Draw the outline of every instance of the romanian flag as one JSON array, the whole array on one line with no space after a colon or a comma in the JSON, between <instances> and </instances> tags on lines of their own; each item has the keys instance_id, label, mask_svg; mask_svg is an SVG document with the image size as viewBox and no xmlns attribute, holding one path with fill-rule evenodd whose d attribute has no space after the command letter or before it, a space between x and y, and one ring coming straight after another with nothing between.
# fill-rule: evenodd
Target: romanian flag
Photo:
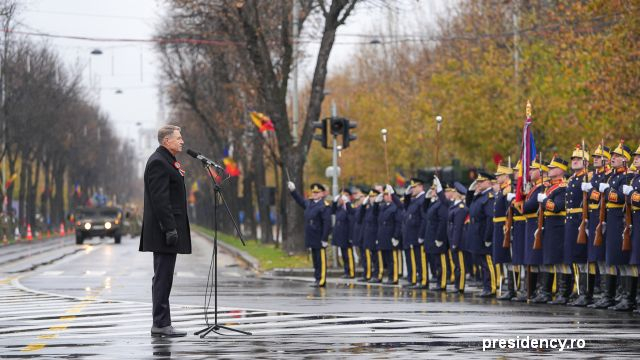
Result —
<instances>
[{"instance_id":1,"label":"romanian flag","mask_svg":"<svg viewBox=\"0 0 640 360\"><path fill-rule=\"evenodd\" d=\"M240 171L238 167L236 162L230 157L225 157L223 161L225 168L226 172L232 177L236 177L240 175Z\"/></svg>"},{"instance_id":2,"label":"romanian flag","mask_svg":"<svg viewBox=\"0 0 640 360\"><path fill-rule=\"evenodd\" d=\"M404 177L402 173L398 171L398 172L395 173L395 181L398 187L404 187L406 183L407 179Z\"/></svg>"},{"instance_id":3,"label":"romanian flag","mask_svg":"<svg viewBox=\"0 0 640 360\"><path fill-rule=\"evenodd\" d=\"M250 114L251 119L258 129L261 134L267 131L275 131L274 125L271 119L266 115L262 113L255 111L251 111Z\"/></svg>"},{"instance_id":4,"label":"romanian flag","mask_svg":"<svg viewBox=\"0 0 640 360\"><path fill-rule=\"evenodd\" d=\"M5 186L5 190L7 190L17 178L18 177L17 173L15 173L6 181Z\"/></svg>"},{"instance_id":5,"label":"romanian flag","mask_svg":"<svg viewBox=\"0 0 640 360\"><path fill-rule=\"evenodd\" d=\"M530 167L536 157L537 153L533 134L531 130L532 121L531 108L530 102L528 101L526 111L526 119L524 125L522 134L521 163L521 168L519 169L516 190L516 197L514 201L514 204L521 213L527 189L528 188L527 183L531 181L530 176Z\"/></svg>"}]
</instances>

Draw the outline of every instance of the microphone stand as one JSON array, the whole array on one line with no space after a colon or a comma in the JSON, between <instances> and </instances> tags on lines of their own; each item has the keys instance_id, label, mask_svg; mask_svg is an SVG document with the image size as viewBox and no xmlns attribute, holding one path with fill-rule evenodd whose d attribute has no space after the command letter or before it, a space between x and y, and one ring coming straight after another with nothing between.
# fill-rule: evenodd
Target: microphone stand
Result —
<instances>
[{"instance_id":1,"label":"microphone stand","mask_svg":"<svg viewBox=\"0 0 640 360\"><path fill-rule=\"evenodd\" d=\"M218 252L217 248L218 236L217 207L220 199L225 208L227 213L232 221L236 232L243 245L246 246L244 240L237 224L231 212L221 191L221 185L231 177L229 175L218 184L213 175L212 164L203 162L203 166L213 183L214 193L214 245L207 281L204 298L204 314L206 327L194 333L194 335L200 335L200 339L206 337L209 333L213 332L219 335L224 335L218 332L222 329L247 335L252 335L250 332L242 331L218 324L218 290L217 286L218 282L217 271L217 256ZM210 306L212 291L214 300L214 322L210 324L208 315ZM213 280L211 277L213 271Z\"/></svg>"}]
</instances>

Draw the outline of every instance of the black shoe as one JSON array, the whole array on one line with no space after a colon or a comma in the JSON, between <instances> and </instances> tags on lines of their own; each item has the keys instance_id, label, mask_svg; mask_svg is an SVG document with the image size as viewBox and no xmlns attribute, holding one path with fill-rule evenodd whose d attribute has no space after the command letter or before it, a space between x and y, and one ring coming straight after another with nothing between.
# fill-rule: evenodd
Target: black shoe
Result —
<instances>
[{"instance_id":1,"label":"black shoe","mask_svg":"<svg viewBox=\"0 0 640 360\"><path fill-rule=\"evenodd\" d=\"M593 303L593 302L592 298L587 296L587 295L582 294L584 295L580 295L577 299L572 302L571 302L566 305L580 307L585 307Z\"/></svg>"},{"instance_id":2,"label":"black shoe","mask_svg":"<svg viewBox=\"0 0 640 360\"><path fill-rule=\"evenodd\" d=\"M607 309L610 307L615 306L615 302L614 302L613 298L606 296L606 292L601 299L597 302L593 304L588 306L589 308L602 309Z\"/></svg>"},{"instance_id":3,"label":"black shoe","mask_svg":"<svg viewBox=\"0 0 640 360\"><path fill-rule=\"evenodd\" d=\"M352 278L352 277L346 274L345 274L340 277L343 279L348 279Z\"/></svg>"},{"instance_id":4,"label":"black shoe","mask_svg":"<svg viewBox=\"0 0 640 360\"><path fill-rule=\"evenodd\" d=\"M511 297L511 301L518 302L527 302L528 300L527 295L525 294L520 294L516 296L512 298Z\"/></svg>"},{"instance_id":5,"label":"black shoe","mask_svg":"<svg viewBox=\"0 0 640 360\"><path fill-rule=\"evenodd\" d=\"M495 295L495 294L489 291L483 290L478 296L478 297L483 298L487 298L494 297Z\"/></svg>"},{"instance_id":6,"label":"black shoe","mask_svg":"<svg viewBox=\"0 0 640 360\"><path fill-rule=\"evenodd\" d=\"M414 288L416 284L410 283L406 283L400 286L403 288L407 288L410 289Z\"/></svg>"},{"instance_id":7,"label":"black shoe","mask_svg":"<svg viewBox=\"0 0 640 360\"><path fill-rule=\"evenodd\" d=\"M453 294L460 293L460 290L459 289L454 287L453 289L447 290L446 289L446 293L451 293Z\"/></svg>"},{"instance_id":8,"label":"black shoe","mask_svg":"<svg viewBox=\"0 0 640 360\"><path fill-rule=\"evenodd\" d=\"M496 298L498 300L509 301L517 295L515 292L511 291L507 291Z\"/></svg>"},{"instance_id":9,"label":"black shoe","mask_svg":"<svg viewBox=\"0 0 640 360\"><path fill-rule=\"evenodd\" d=\"M623 297L621 301L619 302L614 306L607 308L610 310L628 312L633 310L633 303L629 301L627 297Z\"/></svg>"},{"instance_id":10,"label":"black shoe","mask_svg":"<svg viewBox=\"0 0 640 360\"><path fill-rule=\"evenodd\" d=\"M429 290L434 291L446 291L446 287L444 288L443 288L439 286L432 286L434 287L430 287Z\"/></svg>"},{"instance_id":11,"label":"black shoe","mask_svg":"<svg viewBox=\"0 0 640 360\"><path fill-rule=\"evenodd\" d=\"M554 300L547 302L547 304L556 305L565 305L568 303L569 299L561 294L557 294Z\"/></svg>"},{"instance_id":12,"label":"black shoe","mask_svg":"<svg viewBox=\"0 0 640 360\"><path fill-rule=\"evenodd\" d=\"M427 290L428 289L428 285L417 284L411 287L413 289L423 290Z\"/></svg>"},{"instance_id":13,"label":"black shoe","mask_svg":"<svg viewBox=\"0 0 640 360\"><path fill-rule=\"evenodd\" d=\"M552 300L551 297L551 295L545 292L540 292L535 298L531 299L531 303L541 304L545 304Z\"/></svg>"},{"instance_id":14,"label":"black shoe","mask_svg":"<svg viewBox=\"0 0 640 360\"><path fill-rule=\"evenodd\" d=\"M368 282L369 280L369 279L362 277L364 278L358 278L357 281L360 282Z\"/></svg>"},{"instance_id":15,"label":"black shoe","mask_svg":"<svg viewBox=\"0 0 640 360\"><path fill-rule=\"evenodd\" d=\"M177 330L177 329L170 325L168 326L162 327L158 327L152 326L151 331L151 336L172 337L182 337L187 335L188 334L184 331Z\"/></svg>"},{"instance_id":16,"label":"black shoe","mask_svg":"<svg viewBox=\"0 0 640 360\"><path fill-rule=\"evenodd\" d=\"M369 281L369 283L382 283L382 280L381 280L377 278L371 278Z\"/></svg>"},{"instance_id":17,"label":"black shoe","mask_svg":"<svg viewBox=\"0 0 640 360\"><path fill-rule=\"evenodd\" d=\"M313 288L317 288L320 287L319 283L320 282L316 281L315 282L309 285L309 286Z\"/></svg>"}]
</instances>

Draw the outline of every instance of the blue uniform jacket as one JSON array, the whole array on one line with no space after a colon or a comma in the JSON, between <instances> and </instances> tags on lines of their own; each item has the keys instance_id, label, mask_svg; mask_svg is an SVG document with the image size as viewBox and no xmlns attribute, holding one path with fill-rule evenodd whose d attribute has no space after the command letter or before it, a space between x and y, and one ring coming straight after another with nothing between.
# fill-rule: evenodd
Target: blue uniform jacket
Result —
<instances>
[{"instance_id":1,"label":"blue uniform jacket","mask_svg":"<svg viewBox=\"0 0 640 360\"><path fill-rule=\"evenodd\" d=\"M581 188L581 184L585 179L585 171L581 171L572 175L568 180L565 196L566 208L567 212L565 225L564 250L564 263L567 264L577 263L581 264L587 262L587 244L578 244L577 241L579 227L582 221L582 202L584 193Z\"/></svg>"},{"instance_id":2,"label":"blue uniform jacket","mask_svg":"<svg viewBox=\"0 0 640 360\"><path fill-rule=\"evenodd\" d=\"M475 254L484 255L492 253L492 238L493 228L492 224L493 214L494 197L491 187L479 194L475 195L470 191L467 195L467 199L469 210L470 221L467 233L466 244L469 251ZM485 243L491 244L487 247Z\"/></svg>"},{"instance_id":3,"label":"blue uniform jacket","mask_svg":"<svg viewBox=\"0 0 640 360\"><path fill-rule=\"evenodd\" d=\"M349 213L353 210L350 203L346 203L345 205L341 206L338 205L337 202L333 202L331 208L333 214L335 214L335 222L332 233L332 244L339 247L343 248L351 246L351 235L350 231L352 230L350 218Z\"/></svg>"},{"instance_id":4,"label":"blue uniform jacket","mask_svg":"<svg viewBox=\"0 0 640 360\"><path fill-rule=\"evenodd\" d=\"M547 198L543 203L544 215L543 233L542 238L543 263L546 265L559 264L563 263L564 236L565 214L565 201L566 183L563 178L559 180L554 180L546 192Z\"/></svg>"},{"instance_id":5,"label":"blue uniform jacket","mask_svg":"<svg viewBox=\"0 0 640 360\"><path fill-rule=\"evenodd\" d=\"M447 227L448 205L449 202L441 191L438 195L438 200L431 202L427 210L425 232L423 236L425 240L426 251L431 254L441 254L447 252L449 246L448 244ZM435 240L444 242L440 247L436 246ZM443 197L445 201L441 201L440 197Z\"/></svg>"},{"instance_id":6,"label":"blue uniform jacket","mask_svg":"<svg viewBox=\"0 0 640 360\"><path fill-rule=\"evenodd\" d=\"M296 202L304 209L304 216L305 224L304 228L305 236L305 246L309 248L316 249L322 248L321 242L327 240L331 227L331 218L330 209L322 200L316 201L308 199L304 199L295 191L291 192L291 193Z\"/></svg>"},{"instance_id":7,"label":"blue uniform jacket","mask_svg":"<svg viewBox=\"0 0 640 360\"><path fill-rule=\"evenodd\" d=\"M451 250L457 250L463 248L463 232L464 222L466 217L468 213L468 210L464 203L461 200L458 204L452 203L449 207L448 211L447 224L447 232L449 243Z\"/></svg>"},{"instance_id":8,"label":"blue uniform jacket","mask_svg":"<svg viewBox=\"0 0 640 360\"><path fill-rule=\"evenodd\" d=\"M362 223L362 233L363 245L364 247L373 251L377 250L375 245L376 245L377 236L378 228L378 211L377 207L370 203L364 206L364 211L361 210L360 215L360 220Z\"/></svg>"},{"instance_id":9,"label":"blue uniform jacket","mask_svg":"<svg viewBox=\"0 0 640 360\"><path fill-rule=\"evenodd\" d=\"M406 196L403 204L395 195L393 196L394 202L400 208L404 209L403 215L402 230L403 248L407 250L411 246L418 246L418 238L423 236L426 227L425 214L425 194L423 193L415 197Z\"/></svg>"},{"instance_id":10,"label":"blue uniform jacket","mask_svg":"<svg viewBox=\"0 0 640 360\"><path fill-rule=\"evenodd\" d=\"M605 234L606 240L606 253L605 260L607 265L625 265L629 263L630 252L622 252L622 235L624 228L624 211L621 206L625 201L625 197L622 190L623 185L629 185L632 175L625 174L626 168L621 168L614 172L608 181L610 186L604 193L607 205L606 218L606 230Z\"/></svg>"}]
</instances>

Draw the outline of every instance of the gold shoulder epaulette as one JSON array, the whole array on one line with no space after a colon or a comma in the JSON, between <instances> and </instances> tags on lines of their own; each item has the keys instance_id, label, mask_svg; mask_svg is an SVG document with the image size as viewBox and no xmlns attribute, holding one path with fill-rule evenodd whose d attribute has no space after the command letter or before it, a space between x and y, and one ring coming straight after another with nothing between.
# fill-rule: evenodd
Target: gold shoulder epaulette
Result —
<instances>
[{"instance_id":1,"label":"gold shoulder epaulette","mask_svg":"<svg viewBox=\"0 0 640 360\"><path fill-rule=\"evenodd\" d=\"M327 200L324 201L325 205L326 206L330 206L331 204L331 202Z\"/></svg>"},{"instance_id":2,"label":"gold shoulder epaulette","mask_svg":"<svg viewBox=\"0 0 640 360\"><path fill-rule=\"evenodd\" d=\"M459 206L460 208L464 208L466 206L462 203L460 203Z\"/></svg>"},{"instance_id":3,"label":"gold shoulder epaulette","mask_svg":"<svg viewBox=\"0 0 640 360\"><path fill-rule=\"evenodd\" d=\"M489 199L494 198L494 196L493 192L489 192L488 197Z\"/></svg>"}]
</instances>

